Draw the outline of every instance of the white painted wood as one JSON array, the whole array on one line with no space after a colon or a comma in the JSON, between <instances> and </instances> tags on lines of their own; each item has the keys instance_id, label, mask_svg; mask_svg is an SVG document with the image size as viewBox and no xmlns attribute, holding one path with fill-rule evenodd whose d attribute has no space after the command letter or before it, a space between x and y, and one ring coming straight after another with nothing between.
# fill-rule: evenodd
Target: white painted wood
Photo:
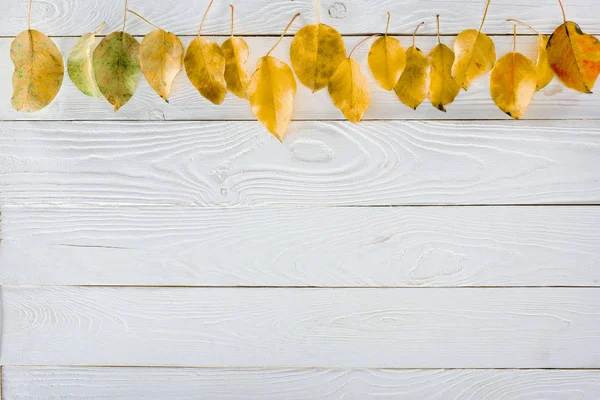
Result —
<instances>
[{"instance_id":1,"label":"white painted wood","mask_svg":"<svg viewBox=\"0 0 600 400\"><path fill-rule=\"evenodd\" d=\"M596 122L520 121L496 122L366 122L356 125L346 122L300 122L291 124L289 136L283 145L263 130L259 122L235 122L110 123L26 122L3 123L0 127L0 203L5 204L161 204L231 206L447 204L477 204L598 203L600 199L600 128Z\"/></svg>"},{"instance_id":2,"label":"white painted wood","mask_svg":"<svg viewBox=\"0 0 600 400\"><path fill-rule=\"evenodd\" d=\"M210 209L191 207L9 207L3 207L0 284L73 285L179 285L212 286L437 286L592 286L600 284L600 207L475 207L313 208L289 209L251 208Z\"/></svg>"},{"instance_id":3,"label":"white painted wood","mask_svg":"<svg viewBox=\"0 0 600 400\"><path fill-rule=\"evenodd\" d=\"M27 367L4 367L4 400L43 400L51 398L86 400L98 399L133 400L151 398L157 400L192 400L201 399L228 400L251 399L261 400L358 399L364 400L389 399L507 400L528 398L562 400L595 400L600 398L600 370L457 370L323 369L257 369L129 368Z\"/></svg>"},{"instance_id":4,"label":"white painted wood","mask_svg":"<svg viewBox=\"0 0 600 400\"><path fill-rule=\"evenodd\" d=\"M455 34L465 29L478 28L485 8L485 0L439 0L431 3L418 0L321 0L321 20L346 34L380 32L384 30L387 10L394 14L389 31L407 34L422 20L426 22L423 33L435 34L435 14L441 14L443 32ZM236 31L240 34L280 34L289 18L298 11L303 14L290 30L295 31L305 24L316 22L315 0L234 0L215 2L202 31L207 34L229 34L230 24L229 2L236 6ZM123 0L47 0L34 2L32 14L32 26L51 35L78 35L96 30L102 21L107 21L106 32L121 29L122 25ZM505 34L510 33L511 27L505 18L519 18L528 22L541 31L550 32L563 22L557 0L493 0L485 26L485 32ZM130 0L129 6L165 29L181 34L195 34L209 0ZM14 36L26 28L27 0L5 0L0 5L0 36ZM600 13L600 3L588 0L564 0L568 18L581 24L584 30L599 33L600 27L597 17ZM138 34L145 34L150 27L132 16L128 21L127 31Z\"/></svg>"},{"instance_id":5,"label":"white painted wood","mask_svg":"<svg viewBox=\"0 0 600 400\"><path fill-rule=\"evenodd\" d=\"M63 86L54 102L43 110L35 113L23 113L13 110L9 95L0 97L0 120L105 120L109 119L158 120L255 120L248 102L229 94L222 105L217 106L204 99L190 83L183 70L175 80L169 103L164 102L149 86L142 76L139 81L138 88L132 99L116 113L107 101L86 96L80 92L69 79L65 79ZM367 66L367 56L372 39L357 49L353 56L361 63L363 73L368 77L372 94L372 102L363 119L412 119L416 120L439 119L483 119L511 119L496 107L490 96L488 75L477 80L467 92L462 92L454 103L448 107L448 113L441 112L425 101L416 112L402 104L393 92L387 92L378 87ZM600 119L600 92L588 95L569 90L556 80L542 91L537 93L526 114L525 119ZM333 105L326 88L315 94L299 83L298 92L295 98L293 118L297 120L342 120L344 115ZM258 59L265 54L277 38L252 37L247 39L250 49L250 56L247 66L248 71L254 71ZM12 94L13 64L6 60L0 64L0 93ZM537 52L537 37L519 37L518 50L535 59ZM513 37L494 37L499 55L512 51ZM290 38L285 38L272 54L289 63ZM63 54L67 55L78 38L57 38L57 42ZM435 37L418 37L417 45L427 52L437 43ZM9 54L11 38L0 38L0 54ZM346 41L348 50L364 37L347 37ZM406 47L410 44L410 38L401 38ZM452 45L453 37L443 39L447 44ZM188 43L191 37L185 37L183 42ZM219 36L216 41L221 42L224 38Z\"/></svg>"},{"instance_id":6,"label":"white painted wood","mask_svg":"<svg viewBox=\"0 0 600 400\"><path fill-rule=\"evenodd\" d=\"M251 366L274 367L437 368L600 368L600 342L597 334L600 327L600 288L399 289L277 289L82 287L25 287L3 286L2 290L3 340L0 362L4 365L94 365L133 366L170 365L208 367Z\"/></svg>"}]
</instances>

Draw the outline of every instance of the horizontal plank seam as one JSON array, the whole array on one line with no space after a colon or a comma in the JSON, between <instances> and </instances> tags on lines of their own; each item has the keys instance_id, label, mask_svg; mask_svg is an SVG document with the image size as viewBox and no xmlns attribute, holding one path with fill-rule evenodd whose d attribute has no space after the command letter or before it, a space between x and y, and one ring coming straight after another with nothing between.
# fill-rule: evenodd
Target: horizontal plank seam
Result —
<instances>
[{"instance_id":1,"label":"horizontal plank seam","mask_svg":"<svg viewBox=\"0 0 600 400\"><path fill-rule=\"evenodd\" d=\"M74 122L82 122L89 123L93 122L110 123L120 123L124 122L131 123L136 123L140 122L147 123L189 122L207 122L211 123L222 122L259 122L255 119L59 119L0 119L0 122L14 123L15 122L41 122L45 123ZM360 123L371 122L389 122L393 121L408 122L450 123L463 122L501 122L514 123L514 120L506 118L474 119L441 119L407 118L394 119L394 118L375 118L371 119L365 119ZM589 121L596 121L600 120L600 116L596 118L572 118L568 119L552 118L523 118L518 121L547 121L566 122ZM291 119L292 122L348 122L345 118L334 119L300 119Z\"/></svg>"},{"instance_id":2,"label":"horizontal plank seam","mask_svg":"<svg viewBox=\"0 0 600 400\"><path fill-rule=\"evenodd\" d=\"M278 289L282 290L291 289L320 289L324 290L333 289L363 290L378 289L426 290L437 289L443 290L450 289L454 290L467 289L575 289L600 289L600 286L564 285L532 285L516 286L512 285L504 286L479 285L459 286L316 286L308 285L304 286L284 285L279 286L271 285L216 285L212 286L208 285L156 285L120 284L2 284L2 287L20 289L43 288L115 288L150 289L154 288L165 289L264 289Z\"/></svg>"},{"instance_id":3,"label":"horizontal plank seam","mask_svg":"<svg viewBox=\"0 0 600 400\"><path fill-rule=\"evenodd\" d=\"M231 205L224 205L220 206L191 203L107 203L93 202L71 203L54 203L46 202L40 203L6 202L0 204L0 209L5 208L67 208L71 207L90 208L143 208L147 209L156 208L182 208L212 210L291 210L312 209L312 210L364 208L479 208L506 208L537 207L542 208L561 207L596 207L600 206L600 199L598 203L536 203L532 204L524 203L518 203L462 204L428 204L370 205L321 205L317 204L311 205Z\"/></svg>"},{"instance_id":4,"label":"horizontal plank seam","mask_svg":"<svg viewBox=\"0 0 600 400\"><path fill-rule=\"evenodd\" d=\"M600 368L580 368L560 368L554 367L542 368L538 367L525 368L503 367L490 368L480 367L462 368L458 367L444 368L422 367L424 368L412 367L399 368L395 367L352 367L348 366L340 367L325 367L321 366L307 367L299 367L281 366L271 367L257 366L253 367L245 366L229 366L225 367L219 366L187 366L165 365L120 365L56 364L51 365L41 364L4 364L3 367L8 368L90 368L117 369L115 368L148 369L212 369L225 370L229 369L244 370L279 370L283 369L294 370L345 370L349 369L356 370L415 371L429 370L438 371L449 371L456 370L469 371L486 370L493 371L497 370L532 371L600 371Z\"/></svg>"}]
</instances>

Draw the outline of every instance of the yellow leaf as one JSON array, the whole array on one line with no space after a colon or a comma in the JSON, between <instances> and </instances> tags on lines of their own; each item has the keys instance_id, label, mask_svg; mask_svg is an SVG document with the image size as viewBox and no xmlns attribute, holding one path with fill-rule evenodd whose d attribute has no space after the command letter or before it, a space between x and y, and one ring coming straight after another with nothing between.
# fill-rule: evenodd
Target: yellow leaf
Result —
<instances>
[{"instance_id":1,"label":"yellow leaf","mask_svg":"<svg viewBox=\"0 0 600 400\"><path fill-rule=\"evenodd\" d=\"M455 59L452 69L452 76L461 87L466 91L470 86L472 81L488 72L493 68L496 58L495 46L492 40L486 35L481 32L489 6L490 0L488 1L482 22L478 31L472 29L463 31L456 37L454 45Z\"/></svg>"},{"instance_id":2,"label":"yellow leaf","mask_svg":"<svg viewBox=\"0 0 600 400\"><path fill-rule=\"evenodd\" d=\"M184 49L183 45L179 38L174 34L161 29L157 29L147 34L142 41L140 47L140 63L142 71L147 81L154 91L167 101L171 90L171 85L175 77L182 70Z\"/></svg>"},{"instance_id":3,"label":"yellow leaf","mask_svg":"<svg viewBox=\"0 0 600 400\"><path fill-rule=\"evenodd\" d=\"M493 100L500 109L508 115L516 119L521 118L525 113L529 104L535 95L537 83L537 73L535 65L528 58L521 54L514 51L500 58L492 70L490 77L490 90ZM516 43L516 24L515 26L515 45Z\"/></svg>"},{"instance_id":4,"label":"yellow leaf","mask_svg":"<svg viewBox=\"0 0 600 400\"><path fill-rule=\"evenodd\" d=\"M353 58L347 58L340 63L336 71L332 76L329 82L328 89L330 95L334 103L343 113L348 120L355 123L360 121L364 113L368 109L371 100L370 91L366 77L361 72L359 64Z\"/></svg>"},{"instance_id":5,"label":"yellow leaf","mask_svg":"<svg viewBox=\"0 0 600 400\"><path fill-rule=\"evenodd\" d=\"M247 90L250 78L249 74L245 70L244 66L247 61L249 53L247 43L242 39L233 36L233 19L234 7L230 5L232 12L232 22L231 37L226 40L222 43L221 48L224 54L226 63L224 75L228 90L240 98L247 98Z\"/></svg>"},{"instance_id":6,"label":"yellow leaf","mask_svg":"<svg viewBox=\"0 0 600 400\"><path fill-rule=\"evenodd\" d=\"M31 112L38 111L49 105L58 93L64 77L64 65L62 55L52 40L39 31L29 29L19 34L11 43L10 56L15 68L12 81L13 87L12 105L15 110L25 112Z\"/></svg>"},{"instance_id":7,"label":"yellow leaf","mask_svg":"<svg viewBox=\"0 0 600 400\"><path fill-rule=\"evenodd\" d=\"M460 91L460 86L451 75L451 70L455 57L454 52L440 41L439 22L439 14L438 17L438 45L431 51L429 55L431 66L431 79L429 93L429 97L432 105L442 111L446 111L445 106L453 102Z\"/></svg>"},{"instance_id":8,"label":"yellow leaf","mask_svg":"<svg viewBox=\"0 0 600 400\"><path fill-rule=\"evenodd\" d=\"M319 23L319 24L308 25L300 29L295 35L290 48L290 57L292 66L299 80L310 89L315 92L327 86L330 78L338 66L345 58L346 51L343 39L339 32L333 28L327 25Z\"/></svg>"},{"instance_id":9,"label":"yellow leaf","mask_svg":"<svg viewBox=\"0 0 600 400\"><path fill-rule=\"evenodd\" d=\"M390 13L388 13L388 22L386 26L386 34L378 39L372 44L368 57L368 64L373 75L382 88L389 91L393 89L405 67L406 63L406 57L404 49L399 40L387 35L387 30L389 25Z\"/></svg>"},{"instance_id":10,"label":"yellow leaf","mask_svg":"<svg viewBox=\"0 0 600 400\"><path fill-rule=\"evenodd\" d=\"M121 32L114 32L105 37L95 49L93 55L93 68L96 81L100 90L106 99L114 106L114 110L116 111L129 101L134 94L141 71L139 61L139 44L135 38L122 30Z\"/></svg>"},{"instance_id":11,"label":"yellow leaf","mask_svg":"<svg viewBox=\"0 0 600 400\"><path fill-rule=\"evenodd\" d=\"M198 36L191 41L186 52L184 61L185 69L189 79L199 92L203 96L215 104L221 104L225 97L227 89L226 82L224 77L225 67L225 57L219 45L201 36Z\"/></svg>"},{"instance_id":12,"label":"yellow leaf","mask_svg":"<svg viewBox=\"0 0 600 400\"><path fill-rule=\"evenodd\" d=\"M267 129L271 133L282 142L292 116L293 101L297 88L296 81L292 69L285 63L269 55L281 40L283 36L298 14L296 14L292 19L277 42L266 55L258 60L257 68L250 80L248 91L249 101L254 115Z\"/></svg>"},{"instance_id":13,"label":"yellow leaf","mask_svg":"<svg viewBox=\"0 0 600 400\"><path fill-rule=\"evenodd\" d=\"M600 72L600 41L592 35L584 34L576 23L572 22L565 22L556 29L548 41L547 48L547 54L549 65L564 85L579 92L590 93Z\"/></svg>"},{"instance_id":14,"label":"yellow leaf","mask_svg":"<svg viewBox=\"0 0 600 400\"><path fill-rule=\"evenodd\" d=\"M430 82L430 58L414 45L416 33L419 28L424 23L420 23L413 36L413 45L406 50L406 66L394 88L396 94L402 103L415 110L424 101L428 94Z\"/></svg>"},{"instance_id":15,"label":"yellow leaf","mask_svg":"<svg viewBox=\"0 0 600 400\"><path fill-rule=\"evenodd\" d=\"M224 77L225 69L225 57L219 45L199 35L204 21L213 1L211 0L204 15L198 31L198 35L190 43L185 54L184 62L186 73L189 79L199 92L203 96L215 104L221 104L225 97L227 90L226 82Z\"/></svg>"},{"instance_id":16,"label":"yellow leaf","mask_svg":"<svg viewBox=\"0 0 600 400\"><path fill-rule=\"evenodd\" d=\"M538 51L536 67L537 75L537 91L541 90L549 84L553 79L555 75L548 62L546 47L549 39L549 36L540 33L531 26L519 20L513 19L507 19L507 21L517 23L527 27L538 35Z\"/></svg>"},{"instance_id":17,"label":"yellow leaf","mask_svg":"<svg viewBox=\"0 0 600 400\"><path fill-rule=\"evenodd\" d=\"M70 79L81 92L88 96L101 98L102 94L96 82L93 70L92 59L93 49L96 43L96 36L103 27L104 23L97 31L86 34L81 37L72 49L68 57L67 64L67 68Z\"/></svg>"}]
</instances>

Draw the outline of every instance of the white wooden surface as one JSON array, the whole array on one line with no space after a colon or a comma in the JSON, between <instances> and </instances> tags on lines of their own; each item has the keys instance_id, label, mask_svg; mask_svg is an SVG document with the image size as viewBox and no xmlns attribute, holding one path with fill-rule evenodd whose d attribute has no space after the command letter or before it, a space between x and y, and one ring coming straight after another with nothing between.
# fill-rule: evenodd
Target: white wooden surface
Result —
<instances>
[{"instance_id":1,"label":"white wooden surface","mask_svg":"<svg viewBox=\"0 0 600 400\"><path fill-rule=\"evenodd\" d=\"M254 120L248 102L228 94L223 104L217 106L204 99L190 83L184 70L176 76L169 102L164 102L149 86L143 78L139 80L138 88L131 100L116 113L108 102L86 96L79 91L70 80L66 79L57 97L51 105L37 113L21 113L12 109L9 96L1 96L0 101L0 120L218 120ZM489 74L475 81L467 92L462 91L454 103L447 107L448 113L441 112L426 101L415 111L401 103L393 91L388 92L378 87L368 68L367 56L372 40L358 48L352 57L361 63L363 73L369 80L373 101L364 116L364 120L403 119L421 120L425 119L456 120L474 119L483 120L495 119L510 120L508 116L496 107L489 94ZM537 93L524 119L546 120L551 119L600 119L600 93L582 94L565 88L555 79L549 86ZM334 105L325 89L313 94L309 89L298 83L298 91L294 100L293 120L341 120L344 116ZM277 39L269 37L246 37L250 50L250 57L246 65L248 71L253 73L258 59L268 51ZM0 63L0 93L12 93L12 62ZM517 49L533 59L537 58L537 38L533 36L519 36ZM493 38L499 56L513 50L513 36L498 36ZM285 38L271 54L289 63L289 49L292 38ZM61 51L66 56L77 41L76 37L55 39ZM436 37L418 37L417 44L426 53L438 43ZM0 54L9 54L11 38L0 38ZM345 38L347 51L365 37L351 36ZM400 38L405 47L410 46L411 38ZM445 43L452 45L454 36L444 38ZM193 37L186 37L182 40L186 46ZM216 37L216 42L221 42L227 37Z\"/></svg>"},{"instance_id":2,"label":"white wooden surface","mask_svg":"<svg viewBox=\"0 0 600 400\"><path fill-rule=\"evenodd\" d=\"M208 103L192 88L183 72L177 77L169 105L152 92L143 78L133 99L116 114L104 101L90 99L78 92L67 78L55 102L39 114L19 114L10 108L12 65L7 54L13 37L26 28L27 0L5 0L0 7L0 159L0 353L2 400L91 399L435 399L600 399L600 207L600 97L569 92L556 81L537 94L524 121L511 121L491 102L487 75L479 80L443 113L425 103L415 112L400 104L394 95L378 88L366 66L369 41L354 53L371 85L373 102L360 125L343 122L324 90L314 95L300 84L288 137L281 145L255 121L246 102L230 96L219 108ZM443 41L451 46L458 31L478 27L486 0L394 1L321 0L321 20L343 32L348 50L366 35L384 30L387 10L392 12L391 30L407 46L416 23L426 21L416 44L427 53L435 43L435 14L442 14ZM123 0L35 0L31 25L52 36L65 56L80 35L107 21L104 33L121 28ZM313 0L236 0L236 33L245 36L250 48L249 71L274 42L293 13L303 13L289 33L317 20ZM499 56L512 50L511 26L505 18L519 18L548 34L563 20L556 0L493 0L484 30L492 35ZM209 0L130 1L130 7L189 42ZM589 0L564 0L567 15L589 33L600 34L600 3ZM220 43L230 31L228 2L216 1L203 30ZM537 39L522 28L517 49L535 59ZM130 16L127 31L141 36L150 30L146 24ZM275 50L274 55L288 62L290 36Z\"/></svg>"},{"instance_id":3,"label":"white wooden surface","mask_svg":"<svg viewBox=\"0 0 600 400\"><path fill-rule=\"evenodd\" d=\"M237 288L25 287L8 287L2 289L3 339L4 346L0 362L9 365L102 365L230 367L234 366L293 367L418 368L600 368L600 342L597 335L600 316L600 288L453 288L376 289Z\"/></svg>"},{"instance_id":4,"label":"white wooden surface","mask_svg":"<svg viewBox=\"0 0 600 400\"><path fill-rule=\"evenodd\" d=\"M0 253L0 281L6 284L75 285L149 285L392 287L519 286L597 286L600 282L600 207L487 207L299 208L229 208L225 209L186 207L88 207L84 206L34 207L8 206L3 219L3 247Z\"/></svg>"},{"instance_id":5,"label":"white wooden surface","mask_svg":"<svg viewBox=\"0 0 600 400\"><path fill-rule=\"evenodd\" d=\"M240 392L245 394L244 399L259 400L300 399L305 400L322 399L422 399L501 400L514 399L521 394L531 394L530 398L561 400L597 400L600 396L600 372L592 370L420 370L360 369L243 369L145 368L9 367L4 370L5 398L20 400L40 400L50 398L89 400L101 398L120 399L131 399L133 394L139 398L192 400L203 398L219 400L240 400Z\"/></svg>"}]
</instances>

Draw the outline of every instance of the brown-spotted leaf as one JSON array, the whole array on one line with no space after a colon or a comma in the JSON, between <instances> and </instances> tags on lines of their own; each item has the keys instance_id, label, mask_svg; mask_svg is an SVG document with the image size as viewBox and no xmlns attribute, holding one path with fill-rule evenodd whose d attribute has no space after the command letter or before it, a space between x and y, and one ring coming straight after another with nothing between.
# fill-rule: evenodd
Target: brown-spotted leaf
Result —
<instances>
[{"instance_id":1,"label":"brown-spotted leaf","mask_svg":"<svg viewBox=\"0 0 600 400\"><path fill-rule=\"evenodd\" d=\"M490 92L493 99L497 106L508 115L516 119L523 117L529 104L533 98L536 91L537 81L537 74L535 65L526 57L519 53L513 52L505 55L498 60L491 73L490 78Z\"/></svg>"},{"instance_id":2,"label":"brown-spotted leaf","mask_svg":"<svg viewBox=\"0 0 600 400\"><path fill-rule=\"evenodd\" d=\"M224 75L225 71L225 57L219 45L201 36L196 36L191 42L188 47L185 55L184 62L186 72L189 79L199 92L203 96L215 104L221 104L225 97L227 90L227 86Z\"/></svg>"},{"instance_id":3,"label":"brown-spotted leaf","mask_svg":"<svg viewBox=\"0 0 600 400\"><path fill-rule=\"evenodd\" d=\"M281 141L283 141L286 131L292 116L293 105L293 101L297 88L296 81L292 69L285 63L273 57L267 55L259 59L257 65L257 69L252 76L248 88L248 93L251 106L254 115L267 129L271 133Z\"/></svg>"},{"instance_id":4,"label":"brown-spotted leaf","mask_svg":"<svg viewBox=\"0 0 600 400\"><path fill-rule=\"evenodd\" d=\"M315 92L327 86L330 78L338 66L346 57L345 45L342 37L338 31L328 25L322 24L311 24L303 27L296 33L292 42L290 50L290 57L292 66L299 80L310 89Z\"/></svg>"},{"instance_id":5,"label":"brown-spotted leaf","mask_svg":"<svg viewBox=\"0 0 600 400\"><path fill-rule=\"evenodd\" d=\"M400 100L409 107L415 110L426 98L429 92L430 78L430 61L428 56L415 46L412 46L406 50L406 66L403 72L395 86L394 90Z\"/></svg>"},{"instance_id":6,"label":"brown-spotted leaf","mask_svg":"<svg viewBox=\"0 0 600 400\"><path fill-rule=\"evenodd\" d=\"M600 72L600 42L596 37L584 33L576 23L568 21L559 26L553 33L548 41L546 49L549 65L564 85L579 92L590 93Z\"/></svg>"},{"instance_id":7,"label":"brown-spotted leaf","mask_svg":"<svg viewBox=\"0 0 600 400\"><path fill-rule=\"evenodd\" d=\"M142 41L140 47L140 63L141 69L146 79L155 92L167 102L171 89L171 85L177 74L181 71L183 64L184 48L180 39L174 34L160 29L156 29L147 34Z\"/></svg>"},{"instance_id":8,"label":"brown-spotted leaf","mask_svg":"<svg viewBox=\"0 0 600 400\"><path fill-rule=\"evenodd\" d=\"M97 84L104 97L114 106L114 110L116 111L128 102L135 92L141 72L139 57L139 43L134 37L123 31L114 32L106 36L95 49L93 55L93 68Z\"/></svg>"},{"instance_id":9,"label":"brown-spotted leaf","mask_svg":"<svg viewBox=\"0 0 600 400\"><path fill-rule=\"evenodd\" d=\"M64 62L60 52L52 40L42 33L36 30L26 30L18 35L11 43L10 56L15 68L12 81L13 87L12 105L15 110L25 112L33 112L38 111L49 105L58 93L62 84L64 75Z\"/></svg>"}]
</instances>

